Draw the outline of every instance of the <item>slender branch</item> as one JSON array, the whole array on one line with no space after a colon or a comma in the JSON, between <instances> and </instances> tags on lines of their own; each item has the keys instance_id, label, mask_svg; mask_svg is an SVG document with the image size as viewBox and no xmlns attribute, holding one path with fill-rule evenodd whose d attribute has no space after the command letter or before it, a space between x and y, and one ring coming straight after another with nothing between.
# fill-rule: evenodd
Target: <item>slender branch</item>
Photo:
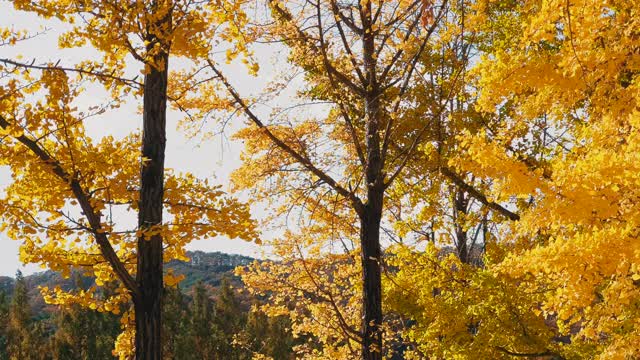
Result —
<instances>
[{"instance_id":1,"label":"slender branch","mask_svg":"<svg viewBox=\"0 0 640 360\"><path fill-rule=\"evenodd\" d=\"M90 229L100 248L103 257L107 260L118 277L135 298L139 295L139 289L134 279L126 269L124 265L114 250L101 226L100 213L95 211L91 204L90 197L79 182L76 176L66 172L58 161L50 156L39 144L23 134L15 138L26 147L43 162L50 165L54 174L68 185L82 209L90 225ZM11 125L5 118L0 115L0 127L6 129Z\"/></svg>"},{"instance_id":2,"label":"slender branch","mask_svg":"<svg viewBox=\"0 0 640 360\"><path fill-rule=\"evenodd\" d=\"M519 353L513 352L503 347L497 346L496 349L510 356L519 357L526 357L530 358L537 357L558 356L558 354L547 350L547 351L542 352L538 353Z\"/></svg>"},{"instance_id":3,"label":"slender branch","mask_svg":"<svg viewBox=\"0 0 640 360\"><path fill-rule=\"evenodd\" d=\"M462 178L450 169L445 166L440 167L440 172L456 184L460 188L489 208L496 211L511 220L516 221L520 220L520 215L509 210L500 205L494 202L489 201L486 196L481 193L476 189L470 185L465 182Z\"/></svg>"},{"instance_id":4,"label":"slender branch","mask_svg":"<svg viewBox=\"0 0 640 360\"><path fill-rule=\"evenodd\" d=\"M344 47L355 70L361 83L365 83L365 79L364 75L357 64L355 56L352 51L343 28L340 21L337 18L335 23L339 33L342 42ZM338 8L336 1L331 1L331 9L334 15L338 16L341 19L345 18ZM321 24L320 14L318 14L318 23ZM320 4L317 5L318 13L320 13ZM326 58L326 50L324 50L323 53ZM322 32L320 32L320 36L322 36ZM348 25L350 24L344 22ZM324 45L321 46L324 48Z\"/></svg>"},{"instance_id":5,"label":"slender branch","mask_svg":"<svg viewBox=\"0 0 640 360\"><path fill-rule=\"evenodd\" d=\"M114 75L114 72L108 73L97 72L92 69L62 67L57 65L35 65L35 59L30 63L22 63L14 61L10 59L0 58L0 63L13 66L19 68L41 70L72 72L84 75L90 75L102 79L107 79L117 81L136 88L140 88L144 85L136 80L136 78L132 79L128 79L120 77Z\"/></svg>"},{"instance_id":6,"label":"slender branch","mask_svg":"<svg viewBox=\"0 0 640 360\"><path fill-rule=\"evenodd\" d=\"M342 101L338 100L337 102L348 129L355 147L356 153L362 166L366 166L366 159L355 128L351 119ZM322 20L320 7L318 3L317 10L317 17L319 30L320 48L324 61L326 67L329 63L322 27ZM355 60L339 22L335 22L338 26L344 46L349 55L350 58L360 80L363 84L366 82L365 78L356 63ZM337 90L338 88L333 77L331 72L327 70L329 81L333 90ZM335 7L334 13L338 11L334 1L331 8Z\"/></svg>"},{"instance_id":7,"label":"slender branch","mask_svg":"<svg viewBox=\"0 0 640 360\"><path fill-rule=\"evenodd\" d=\"M390 186L393 181L402 171L407 164L414 151L420 143L424 134L428 128L429 123L427 123L417 134L409 148L406 152L404 158L399 166L384 186L386 187ZM443 104L442 104L433 118L440 118L446 106L448 100L452 98L454 92L455 86L452 86L452 89L448 93ZM458 81L461 75L465 71L458 71L453 79L452 84L455 85ZM405 79L405 83L400 90L405 91L408 84ZM385 140L390 137L385 133ZM383 144L388 146L388 142ZM389 127L389 131L391 130Z\"/></svg>"},{"instance_id":8,"label":"slender branch","mask_svg":"<svg viewBox=\"0 0 640 360\"><path fill-rule=\"evenodd\" d=\"M349 337L359 342L362 342L362 334L354 329L347 322L342 314L342 312L338 306L331 291L330 290L326 290L318 283L308 267L302 251L298 243L296 241L296 248L299 254L305 272L316 288L319 291L327 296L326 301L330 304L338 318L339 323L341 328L347 333Z\"/></svg>"},{"instance_id":9,"label":"slender branch","mask_svg":"<svg viewBox=\"0 0 640 360\"><path fill-rule=\"evenodd\" d=\"M305 32L293 23L291 14L290 14L276 3L270 0L269 3L274 10L283 21L292 26L294 26L298 36L298 40L303 42L315 55L319 55L321 52L315 45L311 43L310 38ZM356 93L361 95L365 93L365 89L355 84L349 77L338 70L330 62L323 60L323 62L328 72L332 73L337 79L339 81Z\"/></svg>"},{"instance_id":10,"label":"slender branch","mask_svg":"<svg viewBox=\"0 0 640 360\"><path fill-rule=\"evenodd\" d=\"M354 192L349 191L336 182L334 179L325 172L316 167L309 159L303 156L274 134L254 113L235 89L228 81L211 60L208 59L209 67L214 71L235 101L249 119L264 132L266 136L270 138L276 145L290 155L298 162L341 195L350 200L358 213L362 212L363 205L360 199L356 196Z\"/></svg>"},{"instance_id":11,"label":"slender branch","mask_svg":"<svg viewBox=\"0 0 640 360\"><path fill-rule=\"evenodd\" d=\"M363 29L358 27L355 23L353 19L348 17L342 13L339 9L336 1L331 1L331 6L335 16L336 15L337 15L341 21L347 25L353 32L359 35L361 35L364 33Z\"/></svg>"}]
</instances>

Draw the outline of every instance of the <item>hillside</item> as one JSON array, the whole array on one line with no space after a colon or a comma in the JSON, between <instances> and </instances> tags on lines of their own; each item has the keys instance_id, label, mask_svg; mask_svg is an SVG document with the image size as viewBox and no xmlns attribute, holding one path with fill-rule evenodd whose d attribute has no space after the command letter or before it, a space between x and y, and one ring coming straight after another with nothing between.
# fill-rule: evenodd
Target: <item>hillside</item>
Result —
<instances>
[{"instance_id":1,"label":"hillside","mask_svg":"<svg viewBox=\"0 0 640 360\"><path fill-rule=\"evenodd\" d=\"M176 274L184 275L185 279L181 282L180 287L185 293L189 294L192 288L198 281L202 281L205 285L211 288L217 288L221 283L223 278L227 278L234 287L242 287L241 281L232 273L235 267L249 264L256 259L246 256L216 252L191 251L187 253L191 260L190 262L173 261L167 264L166 268L172 268ZM63 289L68 290L77 287L77 277L72 275L69 279L62 278L59 273L50 270L25 276L33 310L35 314L47 313L49 309L40 296L38 288L44 286L51 288L59 286ZM0 292L4 292L10 296L15 282L14 278L0 275ZM91 286L93 282L92 278L81 277L83 287Z\"/></svg>"},{"instance_id":2,"label":"hillside","mask_svg":"<svg viewBox=\"0 0 640 360\"><path fill-rule=\"evenodd\" d=\"M209 253L200 251L188 252L191 262L172 261L166 267L174 269L175 274L185 275L185 279L179 285L187 294L193 286L200 280L205 284L212 287L218 287L223 278L227 277L233 283L240 285L239 280L233 273L234 269L239 266L245 266L256 260L250 257L240 255L217 252L213 252Z\"/></svg>"}]
</instances>

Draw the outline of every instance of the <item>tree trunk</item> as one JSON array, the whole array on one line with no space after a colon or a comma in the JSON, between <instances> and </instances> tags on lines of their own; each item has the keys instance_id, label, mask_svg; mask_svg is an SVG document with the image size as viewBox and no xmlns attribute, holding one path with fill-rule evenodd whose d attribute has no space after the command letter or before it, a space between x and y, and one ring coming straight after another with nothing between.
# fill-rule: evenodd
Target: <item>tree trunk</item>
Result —
<instances>
[{"instance_id":1,"label":"tree trunk","mask_svg":"<svg viewBox=\"0 0 640 360\"><path fill-rule=\"evenodd\" d=\"M155 58L156 63L163 64L164 68L158 69L152 67L146 76L144 84L143 117L142 156L146 159L141 168L141 181L138 223L139 229L148 230L162 224L164 168L166 137L167 72L168 54L162 53ZM161 323L163 280L163 236L157 233L151 236L139 236L138 241L138 257L136 278L140 291L139 297L134 299L134 307L136 322L135 349L137 360L162 360L161 347Z\"/></svg>"},{"instance_id":2,"label":"tree trunk","mask_svg":"<svg viewBox=\"0 0 640 360\"><path fill-rule=\"evenodd\" d=\"M362 355L362 360L382 360L382 341L380 327L382 323L382 299L380 263L381 259L380 234L380 226L382 210L383 192L372 189L369 193L369 198L361 216L361 228L360 232L361 250L362 276L363 316L362 330L363 334Z\"/></svg>"},{"instance_id":3,"label":"tree trunk","mask_svg":"<svg viewBox=\"0 0 640 360\"><path fill-rule=\"evenodd\" d=\"M381 331L382 319L381 262L380 225L382 214L384 194L384 187L383 160L381 154L381 145L380 130L382 113L381 109L379 84L377 83L375 51L375 33L372 28L371 2L366 2L363 9L363 44L362 44L366 91L364 98L364 109L366 132L365 144L366 148L366 157L365 174L367 190L367 200L360 214L361 226L360 234L361 250L362 278L363 319L361 332L363 336L362 347L362 360L381 360L383 352Z\"/></svg>"},{"instance_id":4,"label":"tree trunk","mask_svg":"<svg viewBox=\"0 0 640 360\"><path fill-rule=\"evenodd\" d=\"M372 30L371 3L367 2L363 10L363 27L364 31L363 40L363 65L365 70L366 86L367 90L364 97L364 108L366 132L365 144L366 148L366 157L365 174L367 190L367 200L360 214L361 226L360 234L362 274L363 320L361 331L363 335L362 348L362 360L381 360L383 351L381 331L382 319L381 270L380 224L382 215L384 192L384 176L382 172L383 165L381 153L381 140L380 136L381 114L380 92L376 77L375 42L375 35Z\"/></svg>"},{"instance_id":5,"label":"tree trunk","mask_svg":"<svg viewBox=\"0 0 640 360\"><path fill-rule=\"evenodd\" d=\"M468 212L468 200L465 196L464 190L456 188L453 196L454 198L453 215L456 239L456 244L455 242L458 257L462 263L469 264L471 261L470 254L471 250L468 246L468 239L467 232L464 227L460 219L460 215L466 215Z\"/></svg>"}]
</instances>

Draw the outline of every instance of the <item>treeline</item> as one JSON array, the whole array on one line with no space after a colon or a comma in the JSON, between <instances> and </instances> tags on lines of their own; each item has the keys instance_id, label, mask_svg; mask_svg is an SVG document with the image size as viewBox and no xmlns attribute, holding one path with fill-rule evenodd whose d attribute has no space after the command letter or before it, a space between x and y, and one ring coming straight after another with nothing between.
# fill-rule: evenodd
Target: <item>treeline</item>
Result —
<instances>
[{"instance_id":1,"label":"treeline","mask_svg":"<svg viewBox=\"0 0 640 360\"><path fill-rule=\"evenodd\" d=\"M188 360L215 359L246 360L253 359L256 352L277 359L291 359L293 352L292 347L300 340L294 340L289 329L289 320L285 317L268 317L259 310L259 303L248 299L231 286L228 281L224 280L215 290L199 281L187 295L178 288L167 289L164 300L162 347L165 359ZM115 359L114 344L122 331L120 317L108 312L101 312L75 305L37 313L32 311L27 284L22 274L18 271L12 295L8 296L6 292L0 290L0 360L18 359L47 360L90 360ZM114 289L107 288L101 297L109 297ZM77 278L77 287L82 289L82 280Z\"/></svg>"}]
</instances>

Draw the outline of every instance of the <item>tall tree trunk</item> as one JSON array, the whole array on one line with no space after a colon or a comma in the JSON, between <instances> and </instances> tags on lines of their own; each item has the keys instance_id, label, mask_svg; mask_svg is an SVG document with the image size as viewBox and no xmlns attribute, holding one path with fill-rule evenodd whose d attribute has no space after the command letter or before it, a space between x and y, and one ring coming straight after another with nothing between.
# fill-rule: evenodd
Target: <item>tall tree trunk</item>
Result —
<instances>
[{"instance_id":1,"label":"tall tree trunk","mask_svg":"<svg viewBox=\"0 0 640 360\"><path fill-rule=\"evenodd\" d=\"M384 192L381 157L380 152L378 126L378 100L375 96L367 106L370 116L367 122L367 164L366 168L367 190L367 200L360 214L360 234L362 277L363 320L361 330L363 335L362 350L362 360L381 360L383 352L381 331L382 319L381 263L380 227L383 208Z\"/></svg>"},{"instance_id":2,"label":"tall tree trunk","mask_svg":"<svg viewBox=\"0 0 640 360\"><path fill-rule=\"evenodd\" d=\"M380 328L382 324L382 304L381 277L380 263L381 259L380 234L380 225L382 212L383 192L374 190L369 192L369 197L361 216L361 228L360 232L362 275L363 317L362 330L363 334L362 353L362 360L382 360L382 341Z\"/></svg>"},{"instance_id":3,"label":"tall tree trunk","mask_svg":"<svg viewBox=\"0 0 640 360\"><path fill-rule=\"evenodd\" d=\"M383 162L381 154L381 145L380 130L382 113L380 99L380 89L377 79L377 70L375 54L375 34L373 30L371 1L363 2L361 18L362 18L363 37L362 48L366 87L364 99L364 110L366 129L366 137L365 142L366 152L365 176L367 184L367 200L360 214L361 226L360 234L361 250L362 276L363 318L361 331L363 335L362 348L362 360L381 360L383 354L381 329L382 321L381 260L380 231L384 194L384 187Z\"/></svg>"},{"instance_id":4,"label":"tall tree trunk","mask_svg":"<svg viewBox=\"0 0 640 360\"><path fill-rule=\"evenodd\" d=\"M140 229L147 230L162 224L164 181L164 168L166 137L166 117L168 53L162 53L156 56L155 63L164 65L162 69L151 68L145 77L144 87L142 156L146 159L141 168L141 181L138 225ZM134 299L136 329L135 342L137 360L161 360L161 323L163 280L163 242L162 235L156 233L150 237L142 235L138 239L138 257L136 278L140 291L140 296Z\"/></svg>"}]
</instances>

